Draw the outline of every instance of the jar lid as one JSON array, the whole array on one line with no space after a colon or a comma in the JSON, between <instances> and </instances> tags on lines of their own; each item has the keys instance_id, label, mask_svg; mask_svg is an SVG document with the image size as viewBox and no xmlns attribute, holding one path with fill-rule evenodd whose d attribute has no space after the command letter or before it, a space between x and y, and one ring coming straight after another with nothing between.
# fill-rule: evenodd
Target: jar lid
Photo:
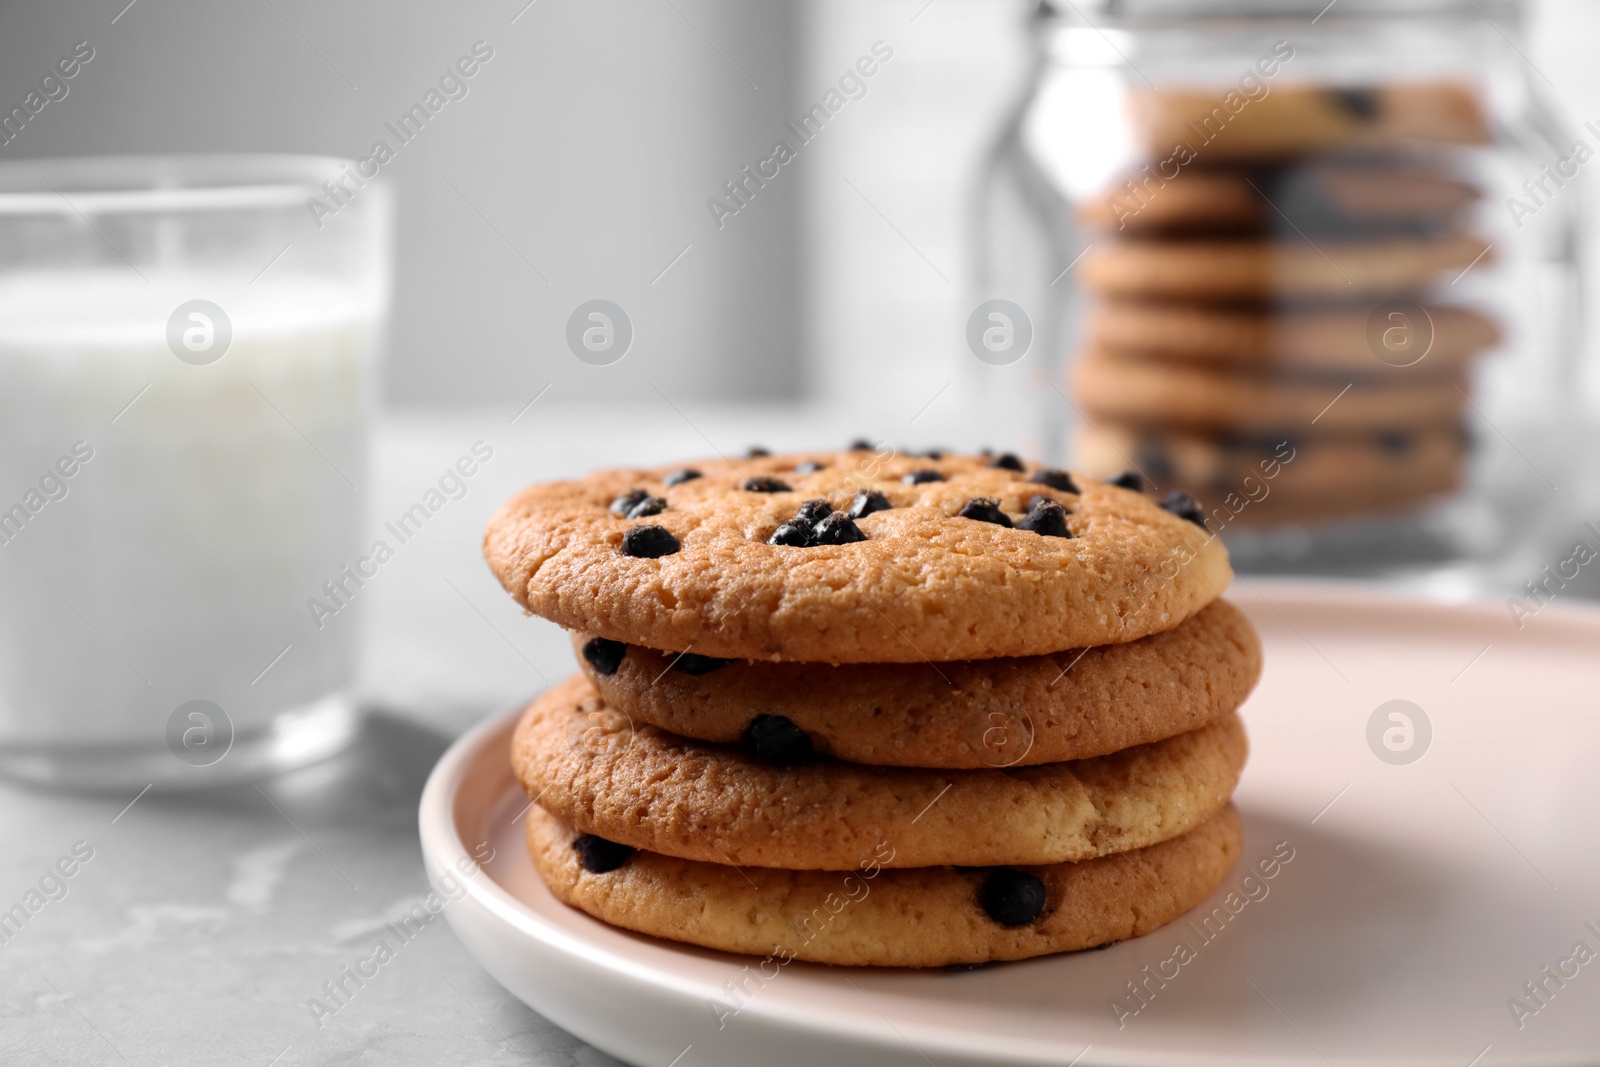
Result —
<instances>
[{"instance_id":1,"label":"jar lid","mask_svg":"<svg viewBox=\"0 0 1600 1067\"><path fill-rule=\"evenodd\" d=\"M1437 17L1503 18L1518 21L1524 7L1523 0L1157 0L1090 0L1080 3L1065 3L1069 10L1084 11L1119 25L1177 23L1246 18L1275 19L1304 18L1309 21L1346 21L1354 19ZM1038 17L1049 19L1063 14L1053 0L1041 0L1037 10Z\"/></svg>"}]
</instances>

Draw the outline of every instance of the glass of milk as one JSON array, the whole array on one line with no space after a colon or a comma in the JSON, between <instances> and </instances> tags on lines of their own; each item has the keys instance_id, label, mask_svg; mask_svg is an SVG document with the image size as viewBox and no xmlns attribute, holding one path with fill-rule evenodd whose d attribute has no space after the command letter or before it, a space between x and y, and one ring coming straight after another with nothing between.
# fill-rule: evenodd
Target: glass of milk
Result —
<instances>
[{"instance_id":1,"label":"glass of milk","mask_svg":"<svg viewBox=\"0 0 1600 1067\"><path fill-rule=\"evenodd\" d=\"M390 191L349 162L311 157L210 156L89 158L0 164L0 774L79 790L178 788L262 775L330 755L352 738L359 599L345 568L363 554L367 423L390 283Z\"/></svg>"}]
</instances>

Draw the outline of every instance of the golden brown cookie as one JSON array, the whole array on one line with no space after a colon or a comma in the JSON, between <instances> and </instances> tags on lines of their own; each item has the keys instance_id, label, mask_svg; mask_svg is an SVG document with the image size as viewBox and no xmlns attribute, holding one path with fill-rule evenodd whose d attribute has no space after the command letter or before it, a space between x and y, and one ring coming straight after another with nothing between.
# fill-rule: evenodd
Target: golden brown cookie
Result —
<instances>
[{"instance_id":1,"label":"golden brown cookie","mask_svg":"<svg viewBox=\"0 0 1600 1067\"><path fill-rule=\"evenodd\" d=\"M1067 862L1148 845L1183 833L1221 808L1231 794L1246 758L1247 744L1240 718L1232 713L1198 730L1094 759L1003 770L933 770L869 767L827 759L783 765L758 761L737 748L690 740L639 724L605 705L586 678L578 674L549 689L529 706L512 737L512 766L529 797L583 833L680 858L749 866L831 870L852 869L880 838L894 841L898 853L885 867Z\"/></svg>"},{"instance_id":2,"label":"golden brown cookie","mask_svg":"<svg viewBox=\"0 0 1600 1067\"><path fill-rule=\"evenodd\" d=\"M1456 470L1441 476L1431 484L1417 480L1379 485L1358 493L1338 494L1317 494L1285 489L1255 503L1233 502L1239 513L1235 520L1237 527L1262 529L1292 526L1324 526L1334 523L1357 523L1415 512L1438 504L1459 488L1466 471ZM1208 515L1216 510L1208 508Z\"/></svg>"},{"instance_id":3,"label":"golden brown cookie","mask_svg":"<svg viewBox=\"0 0 1600 1067\"><path fill-rule=\"evenodd\" d=\"M1415 429L1458 425L1468 402L1463 382L1435 377L1390 379L1377 383L1355 382L1351 379L1304 380L1124 358L1113 359L1092 352L1075 361L1071 378L1078 402L1093 420L1175 429L1180 428L1213 432L1330 433L1345 431L1383 431L1399 425Z\"/></svg>"},{"instance_id":4,"label":"golden brown cookie","mask_svg":"<svg viewBox=\"0 0 1600 1067\"><path fill-rule=\"evenodd\" d=\"M527 609L564 626L632 644L724 657L840 663L938 661L1046 654L1068 648L1125 642L1174 627L1216 597L1232 578L1224 549L1202 529L1128 489L1039 469L1009 470L978 456L920 456L844 451L596 472L577 480L532 485L501 508L488 525L483 551L501 584ZM771 544L794 533L801 506L818 498L834 510L821 534L808 521L800 538L849 543ZM1052 502L1040 522L1027 520L1036 495ZM621 517L611 509L630 500L636 517ZM887 504L853 519L844 514L855 500L856 510Z\"/></svg>"},{"instance_id":5,"label":"golden brown cookie","mask_svg":"<svg viewBox=\"0 0 1600 1067\"><path fill-rule=\"evenodd\" d=\"M1375 299L1363 308L1298 310L1241 309L1189 303L1159 303L1116 300L1099 303L1090 313L1087 329L1088 346L1110 357L1125 355L1241 370L1273 370L1386 377L1458 376L1469 357L1500 342L1500 333L1493 319L1472 308L1443 305L1399 306Z\"/></svg>"},{"instance_id":6,"label":"golden brown cookie","mask_svg":"<svg viewBox=\"0 0 1600 1067\"><path fill-rule=\"evenodd\" d=\"M1251 101L1228 86L1166 87L1132 92L1128 102L1136 140L1150 158L1168 158L1177 146L1187 146L1193 159L1209 165L1228 160L1278 159L1314 152L1400 146L1410 143L1474 145L1489 141L1487 118L1477 92L1463 81L1414 81L1362 86L1272 84L1266 96Z\"/></svg>"},{"instance_id":7,"label":"golden brown cookie","mask_svg":"<svg viewBox=\"0 0 1600 1067\"><path fill-rule=\"evenodd\" d=\"M574 633L573 646L586 675L607 704L637 722L703 741L743 745L757 753L780 731L800 731L796 742L825 756L870 765L968 769L1033 765L1092 757L1159 740L1207 725L1241 705L1260 675L1260 645L1251 625L1241 611L1219 599L1174 629L1124 644L1035 657L902 665L840 665L728 661L656 651Z\"/></svg>"},{"instance_id":8,"label":"golden brown cookie","mask_svg":"<svg viewBox=\"0 0 1600 1067\"><path fill-rule=\"evenodd\" d=\"M1295 228L1312 235L1395 229L1422 232L1450 225L1482 196L1476 187L1439 170L1404 161L1353 161L1309 160L1266 169L1203 169L1196 166L1172 171L1171 179L1148 171L1128 174L1078 205L1078 219L1085 227L1109 229L1135 235L1187 232L1276 233L1293 236Z\"/></svg>"},{"instance_id":9,"label":"golden brown cookie","mask_svg":"<svg viewBox=\"0 0 1600 1067\"><path fill-rule=\"evenodd\" d=\"M1466 438L1455 428L1437 428L1352 436L1303 433L1255 439L1223 439L1129 427L1103 422L1077 430L1075 458L1088 470L1117 471L1133 463L1160 486L1182 488L1198 498L1215 531L1234 525L1263 526L1380 514L1422 504L1458 488L1465 470Z\"/></svg>"},{"instance_id":10,"label":"golden brown cookie","mask_svg":"<svg viewBox=\"0 0 1600 1067\"><path fill-rule=\"evenodd\" d=\"M1095 243L1085 254L1078 272L1086 289L1111 297L1156 297L1180 299L1353 298L1407 293L1425 287L1441 277L1449 278L1476 264L1480 269L1493 262L1489 244L1476 237L1462 234L1447 237L1308 241L1297 236L1278 240L1176 240L1142 239Z\"/></svg>"},{"instance_id":11,"label":"golden brown cookie","mask_svg":"<svg viewBox=\"0 0 1600 1067\"><path fill-rule=\"evenodd\" d=\"M1243 846L1239 815L1230 804L1185 833L1155 845L1080 862L974 870L947 867L884 869L883 857L898 852L893 836L874 841L847 872L732 867L651 853L576 846L576 833L536 805L527 812L526 836L535 867L556 898L614 926L714 949L767 957L772 970L794 959L837 965L927 967L1018 959L1093 947L1148 934L1205 901L1235 866Z\"/></svg>"}]
</instances>

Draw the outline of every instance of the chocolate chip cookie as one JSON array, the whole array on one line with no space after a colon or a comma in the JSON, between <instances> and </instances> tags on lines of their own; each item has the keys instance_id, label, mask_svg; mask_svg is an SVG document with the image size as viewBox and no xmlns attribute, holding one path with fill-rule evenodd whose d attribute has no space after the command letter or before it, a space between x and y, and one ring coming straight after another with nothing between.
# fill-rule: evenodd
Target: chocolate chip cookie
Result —
<instances>
[{"instance_id":1,"label":"chocolate chip cookie","mask_svg":"<svg viewBox=\"0 0 1600 1067\"><path fill-rule=\"evenodd\" d=\"M1218 811L1232 794L1248 750L1239 716L1230 713L1194 731L1091 759L1007 769L945 770L863 766L814 756L779 736L765 754L690 740L641 724L606 706L587 679L577 674L539 696L524 713L512 739L512 766L529 797L583 834L669 856L742 867L849 870L881 839L894 842L897 855L884 866L1043 864L1075 861L1153 844L1185 832Z\"/></svg>"},{"instance_id":2,"label":"chocolate chip cookie","mask_svg":"<svg viewBox=\"0 0 1600 1067\"><path fill-rule=\"evenodd\" d=\"M1433 304L1390 310L1376 299L1354 308L1259 309L1197 303L1156 303L1125 300L1104 301L1091 311L1086 332L1089 348L1107 357L1158 358L1183 365L1227 369L1388 378L1457 377L1472 356L1500 342L1500 332L1492 318L1472 308Z\"/></svg>"},{"instance_id":3,"label":"chocolate chip cookie","mask_svg":"<svg viewBox=\"0 0 1600 1067\"><path fill-rule=\"evenodd\" d=\"M768 958L774 968L796 959L836 965L930 967L1018 959L1088 948L1147 934L1201 903L1234 868L1242 848L1240 816L1230 804L1182 834L1157 844L1082 862L961 869L948 866L886 869L899 850L892 835L869 842L846 871L737 868L631 849L578 833L536 806L529 811L525 833L536 869L557 898L609 924L646 934L715 949Z\"/></svg>"},{"instance_id":4,"label":"chocolate chip cookie","mask_svg":"<svg viewBox=\"0 0 1600 1067\"><path fill-rule=\"evenodd\" d=\"M1093 352L1075 363L1072 376L1079 403L1093 420L1174 430L1201 430L1213 432L1290 433L1370 431L1374 434L1399 426L1421 428L1459 425L1467 405L1466 383L1448 378L1397 378L1371 384L1330 376L1315 379L1229 371L1152 360L1109 358Z\"/></svg>"},{"instance_id":5,"label":"chocolate chip cookie","mask_svg":"<svg viewBox=\"0 0 1600 1067\"><path fill-rule=\"evenodd\" d=\"M1453 274L1492 263L1493 255L1490 244L1467 233L1433 238L1386 238L1319 241L1314 244L1297 236L1279 240L1189 240L1129 239L1097 243L1085 253L1078 271L1084 287L1104 296L1126 298L1261 300L1272 298L1349 298L1410 294L1434 282L1441 273Z\"/></svg>"},{"instance_id":6,"label":"chocolate chip cookie","mask_svg":"<svg viewBox=\"0 0 1600 1067\"><path fill-rule=\"evenodd\" d=\"M1316 152L1367 150L1413 144L1477 145L1487 143L1490 133L1483 105L1474 89L1464 82L1419 80L1347 85L1279 85L1257 100L1213 87L1166 87L1135 91L1129 97L1129 111L1139 147L1152 158L1166 157L1176 145L1188 145L1195 157L1211 166L1222 161L1276 159Z\"/></svg>"},{"instance_id":7,"label":"chocolate chip cookie","mask_svg":"<svg viewBox=\"0 0 1600 1067\"><path fill-rule=\"evenodd\" d=\"M517 495L494 516L485 535L484 554L503 586L525 609L570 628L615 641L707 656L834 663L909 663L1037 655L1133 640L1174 627L1215 598L1232 578L1225 551L1206 531L1126 488L1006 457L887 455L863 451L822 452L597 472L576 480L538 484Z\"/></svg>"},{"instance_id":8,"label":"chocolate chip cookie","mask_svg":"<svg viewBox=\"0 0 1600 1067\"><path fill-rule=\"evenodd\" d=\"M1176 171L1170 179L1136 171L1079 204L1077 214L1083 226L1135 235L1193 233L1347 235L1359 232L1429 234L1454 226L1481 195L1477 188L1444 170L1401 158L1372 160L1295 159L1274 167L1204 169L1197 166Z\"/></svg>"},{"instance_id":9,"label":"chocolate chip cookie","mask_svg":"<svg viewBox=\"0 0 1600 1067\"><path fill-rule=\"evenodd\" d=\"M581 665L605 703L637 722L699 740L741 746L755 756L786 742L806 753L877 766L967 769L1025 766L1098 756L1198 729L1237 709L1260 676L1260 645L1249 622L1239 610L1219 599L1172 630L1127 643L1033 657L910 664L763 663L657 651L574 632L572 640Z\"/></svg>"}]
</instances>

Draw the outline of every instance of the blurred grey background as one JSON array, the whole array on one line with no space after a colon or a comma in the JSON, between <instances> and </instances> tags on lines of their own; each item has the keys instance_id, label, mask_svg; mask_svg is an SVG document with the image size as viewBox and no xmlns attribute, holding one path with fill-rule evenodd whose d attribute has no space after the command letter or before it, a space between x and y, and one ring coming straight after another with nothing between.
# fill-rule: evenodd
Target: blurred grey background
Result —
<instances>
[{"instance_id":1,"label":"blurred grey background","mask_svg":"<svg viewBox=\"0 0 1600 1067\"><path fill-rule=\"evenodd\" d=\"M462 3L277 0L246 4L164 0L53 0L0 10L0 105L18 104L56 56L87 39L97 54L69 91L0 151L0 158L94 153L262 150L358 157L476 41L486 41L495 56L387 170L401 191L395 317L383 395L394 406L506 403L554 382L551 401L655 400L655 390L696 400L857 400L960 361L965 275L960 209L991 130L1022 75L1024 0L767 0L472 0ZM1600 116L1600 76L1588 44L1600 37L1600 4L1549 0L1532 6L1526 51L1572 125ZM745 167L768 157L772 143L878 40L894 51L866 86L738 215L718 222L706 203ZM591 368L572 359L561 342L566 318L581 301L613 299L631 314L637 338L623 366Z\"/></svg>"}]
</instances>

